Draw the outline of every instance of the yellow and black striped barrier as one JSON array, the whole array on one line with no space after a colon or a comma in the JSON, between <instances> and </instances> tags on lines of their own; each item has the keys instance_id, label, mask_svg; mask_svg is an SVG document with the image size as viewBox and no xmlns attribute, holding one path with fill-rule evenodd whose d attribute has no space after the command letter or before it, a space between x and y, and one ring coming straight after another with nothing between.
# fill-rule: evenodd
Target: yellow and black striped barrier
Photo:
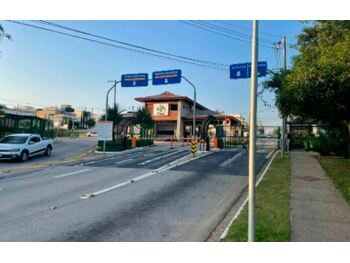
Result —
<instances>
[{"instance_id":1,"label":"yellow and black striped barrier","mask_svg":"<svg viewBox=\"0 0 350 263\"><path fill-rule=\"evenodd\" d=\"M191 142L191 152L194 156L197 150L197 145L198 141L195 139L194 138Z\"/></svg>"}]
</instances>

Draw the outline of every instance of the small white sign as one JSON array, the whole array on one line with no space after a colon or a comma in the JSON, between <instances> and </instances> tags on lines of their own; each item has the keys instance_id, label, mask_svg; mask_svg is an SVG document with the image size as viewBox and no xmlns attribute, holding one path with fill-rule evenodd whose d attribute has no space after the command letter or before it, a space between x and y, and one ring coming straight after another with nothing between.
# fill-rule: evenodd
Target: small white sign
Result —
<instances>
[{"instance_id":1,"label":"small white sign","mask_svg":"<svg viewBox=\"0 0 350 263\"><path fill-rule=\"evenodd\" d=\"M105 141L112 141L113 139L113 121L100 121L97 123L98 127L98 140Z\"/></svg>"},{"instance_id":2,"label":"small white sign","mask_svg":"<svg viewBox=\"0 0 350 263\"><path fill-rule=\"evenodd\" d=\"M168 116L168 104L154 104L153 115L156 116Z\"/></svg>"}]
</instances>

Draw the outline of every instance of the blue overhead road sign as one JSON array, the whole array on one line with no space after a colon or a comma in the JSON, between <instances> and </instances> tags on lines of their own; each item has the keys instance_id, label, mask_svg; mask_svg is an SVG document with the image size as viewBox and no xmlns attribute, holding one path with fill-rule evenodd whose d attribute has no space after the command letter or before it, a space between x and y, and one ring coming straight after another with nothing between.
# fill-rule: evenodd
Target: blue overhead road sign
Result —
<instances>
[{"instance_id":1,"label":"blue overhead road sign","mask_svg":"<svg viewBox=\"0 0 350 263\"><path fill-rule=\"evenodd\" d=\"M139 73L135 74L126 74L122 75L121 82L121 86L124 87L133 87L148 86L148 74L146 73Z\"/></svg>"},{"instance_id":2,"label":"blue overhead road sign","mask_svg":"<svg viewBox=\"0 0 350 263\"><path fill-rule=\"evenodd\" d=\"M238 63L240 64L236 64L230 65L230 77L231 79L248 78L248 63Z\"/></svg>"},{"instance_id":3,"label":"blue overhead road sign","mask_svg":"<svg viewBox=\"0 0 350 263\"><path fill-rule=\"evenodd\" d=\"M237 64L234 64L230 66L230 77L231 79L250 78L251 76L251 63L241 63ZM257 76L259 77L263 77L266 76L267 72L267 62L263 62L258 62L258 72Z\"/></svg>"},{"instance_id":4,"label":"blue overhead road sign","mask_svg":"<svg viewBox=\"0 0 350 263\"><path fill-rule=\"evenodd\" d=\"M153 72L152 77L152 81L153 85L172 84L180 83L181 81L181 70L170 70L166 71L163 71Z\"/></svg>"}]
</instances>

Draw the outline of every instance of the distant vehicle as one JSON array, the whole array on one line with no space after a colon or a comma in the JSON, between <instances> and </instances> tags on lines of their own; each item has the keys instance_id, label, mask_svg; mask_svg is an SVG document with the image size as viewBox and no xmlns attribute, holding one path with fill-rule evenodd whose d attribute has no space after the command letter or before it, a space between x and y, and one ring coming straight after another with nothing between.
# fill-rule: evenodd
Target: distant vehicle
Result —
<instances>
[{"instance_id":1,"label":"distant vehicle","mask_svg":"<svg viewBox=\"0 0 350 263\"><path fill-rule=\"evenodd\" d=\"M17 159L23 162L27 161L29 157L35 156L36 155L43 154L46 156L50 156L53 148L53 141L50 139L42 139L40 135L34 134L13 134L0 139L0 159Z\"/></svg>"},{"instance_id":2,"label":"distant vehicle","mask_svg":"<svg viewBox=\"0 0 350 263\"><path fill-rule=\"evenodd\" d=\"M87 134L88 137L97 137L98 135L96 131L89 131Z\"/></svg>"}]
</instances>

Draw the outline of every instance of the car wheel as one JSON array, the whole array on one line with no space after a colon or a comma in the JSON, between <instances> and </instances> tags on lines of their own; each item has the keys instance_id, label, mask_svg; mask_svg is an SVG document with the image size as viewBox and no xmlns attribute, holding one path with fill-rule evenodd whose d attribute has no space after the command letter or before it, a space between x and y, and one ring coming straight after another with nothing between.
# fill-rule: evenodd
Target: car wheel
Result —
<instances>
[{"instance_id":1,"label":"car wheel","mask_svg":"<svg viewBox=\"0 0 350 263\"><path fill-rule=\"evenodd\" d=\"M50 156L52 151L52 147L48 146L46 149L45 154L45 156Z\"/></svg>"},{"instance_id":2,"label":"car wheel","mask_svg":"<svg viewBox=\"0 0 350 263\"><path fill-rule=\"evenodd\" d=\"M28 160L29 155L27 151L23 151L20 156L20 161L24 162Z\"/></svg>"}]
</instances>

